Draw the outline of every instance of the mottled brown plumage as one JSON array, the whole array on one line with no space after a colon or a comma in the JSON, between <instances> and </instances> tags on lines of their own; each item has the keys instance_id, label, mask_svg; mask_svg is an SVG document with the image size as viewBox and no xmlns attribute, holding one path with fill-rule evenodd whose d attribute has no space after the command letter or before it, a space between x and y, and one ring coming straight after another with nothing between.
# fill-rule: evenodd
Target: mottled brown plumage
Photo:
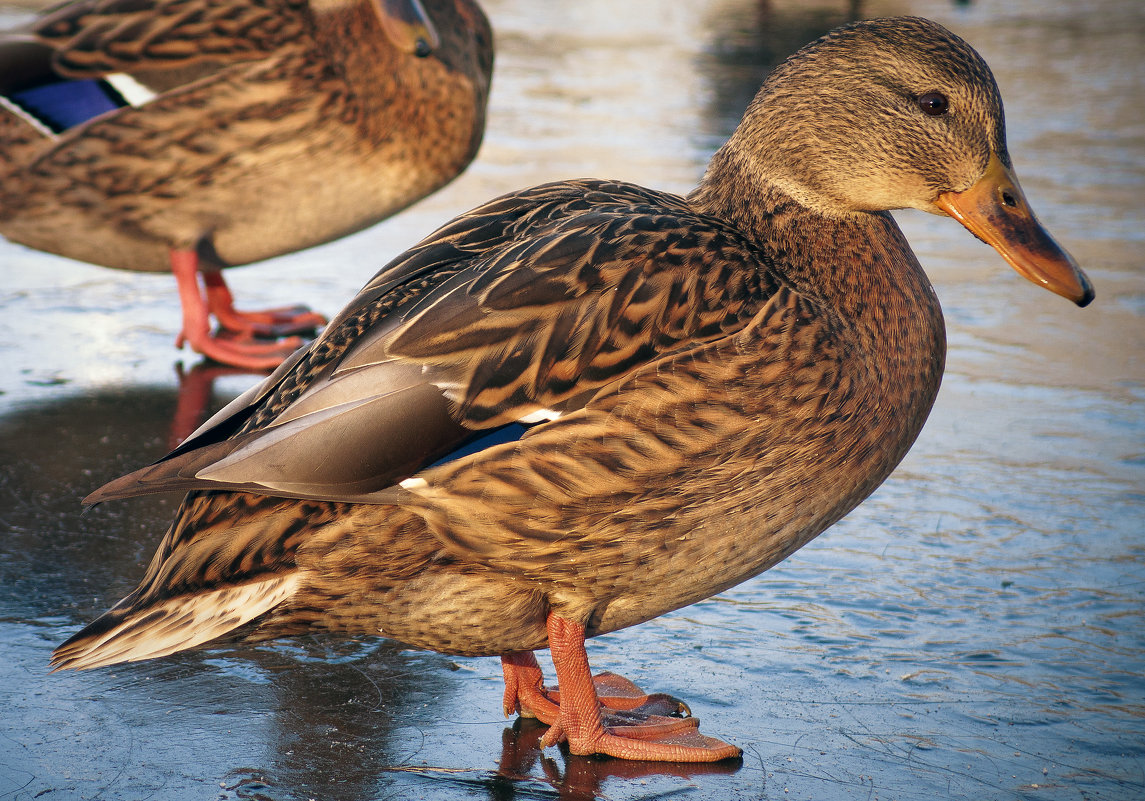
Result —
<instances>
[{"instance_id":1,"label":"mottled brown plumage","mask_svg":"<svg viewBox=\"0 0 1145 801\"><path fill-rule=\"evenodd\" d=\"M0 234L40 250L112 267L146 271L176 270L186 304L196 301L195 270L208 275L208 296L221 326L247 334L275 335L325 322L315 315L274 314L247 324L232 316L219 271L329 241L382 220L447 183L471 161L481 140L492 64L491 30L473 0L426 0L424 18L414 0L145 0L80 0L51 10L25 28L2 34L0 48ZM28 92L48 85L74 88L89 79L113 81L129 100L133 84L152 92L86 121L49 127L51 115ZM185 311L184 333L197 348L206 336L207 315ZM231 342L206 343L208 356L233 363ZM292 347L270 349L253 367L275 366Z\"/></svg>"},{"instance_id":2,"label":"mottled brown plumage","mask_svg":"<svg viewBox=\"0 0 1145 801\"><path fill-rule=\"evenodd\" d=\"M88 500L99 501L168 489L191 490L139 589L55 652L57 667L86 667L158 655L206 641L227 625L254 624L253 637L315 629L382 634L412 645L457 654L503 656L507 706L551 722L548 744L566 736L575 752L653 759L719 759L738 749L661 719L669 733L635 740L602 725L596 696L583 654L583 637L628 627L719 592L778 563L852 509L893 470L923 425L939 386L946 346L937 297L886 208L950 209L980 236L998 235L1018 269L1083 305L1093 297L1085 276L1035 223L1007 166L1000 100L985 64L965 43L931 22L907 18L850 25L807 47L770 75L734 136L713 158L701 185L686 198L616 182L584 180L548 184L502 197L458 218L382 269L311 347L213 419L167 459L106 486ZM544 692L529 650L551 646L562 693ZM193 628L170 622L201 606L223 621ZM210 595L230 586L253 588L246 608ZM939 91L950 109L933 115L923 97ZM471 443L468 454L454 449L498 430L508 441Z\"/></svg>"}]
</instances>

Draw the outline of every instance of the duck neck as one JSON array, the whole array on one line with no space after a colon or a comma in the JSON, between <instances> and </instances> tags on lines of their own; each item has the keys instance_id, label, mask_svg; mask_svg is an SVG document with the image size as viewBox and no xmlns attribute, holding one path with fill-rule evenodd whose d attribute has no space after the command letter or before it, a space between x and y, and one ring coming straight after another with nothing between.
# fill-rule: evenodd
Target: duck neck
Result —
<instances>
[{"instance_id":1,"label":"duck neck","mask_svg":"<svg viewBox=\"0 0 1145 801\"><path fill-rule=\"evenodd\" d=\"M823 299L827 307L872 330L870 334L884 338L889 331L878 331L892 315L909 316L918 322L908 328L915 336L929 340L927 350L945 353L942 315L933 288L889 212L829 212L800 202L776 182L768 182L753 165L744 164L736 148L726 147L715 155L702 182L687 198L699 211L724 219L749 236L774 264L774 269L804 295Z\"/></svg>"}]
</instances>

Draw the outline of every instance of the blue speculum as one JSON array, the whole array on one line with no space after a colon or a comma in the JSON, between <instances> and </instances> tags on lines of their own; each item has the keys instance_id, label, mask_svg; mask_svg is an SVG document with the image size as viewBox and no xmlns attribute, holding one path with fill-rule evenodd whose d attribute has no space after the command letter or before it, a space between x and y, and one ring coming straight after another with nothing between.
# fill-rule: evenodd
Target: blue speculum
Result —
<instances>
[{"instance_id":1,"label":"blue speculum","mask_svg":"<svg viewBox=\"0 0 1145 801\"><path fill-rule=\"evenodd\" d=\"M58 81L9 94L9 100L58 134L79 125L97 116L127 105L122 96L106 81L98 79Z\"/></svg>"}]
</instances>

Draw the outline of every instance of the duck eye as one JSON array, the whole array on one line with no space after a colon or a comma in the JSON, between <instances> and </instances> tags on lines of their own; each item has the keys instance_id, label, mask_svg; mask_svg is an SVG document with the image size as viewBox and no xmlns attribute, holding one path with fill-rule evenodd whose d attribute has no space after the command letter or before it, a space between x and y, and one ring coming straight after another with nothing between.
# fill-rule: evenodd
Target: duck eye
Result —
<instances>
[{"instance_id":1,"label":"duck eye","mask_svg":"<svg viewBox=\"0 0 1145 801\"><path fill-rule=\"evenodd\" d=\"M946 113L949 108L949 102L946 96L938 92L929 92L920 96L917 101L920 108L927 114L933 116L938 116Z\"/></svg>"}]
</instances>

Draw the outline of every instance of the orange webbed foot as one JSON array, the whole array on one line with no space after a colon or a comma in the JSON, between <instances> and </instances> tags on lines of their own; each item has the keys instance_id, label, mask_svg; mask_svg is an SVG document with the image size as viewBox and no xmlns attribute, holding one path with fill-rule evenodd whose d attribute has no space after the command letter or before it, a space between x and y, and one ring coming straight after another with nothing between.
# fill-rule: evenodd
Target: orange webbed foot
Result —
<instances>
[{"instance_id":1,"label":"orange webbed foot","mask_svg":"<svg viewBox=\"0 0 1145 801\"><path fill-rule=\"evenodd\" d=\"M176 279L183 311L183 327L176 342L176 348L188 344L195 351L220 364L255 371L267 371L276 367L305 343L301 337L286 335L313 331L327 321L304 307L256 312L240 312L234 308L230 293L217 270L202 273L206 291L206 299L199 285L200 269L198 255L193 251L172 249L171 254L172 271ZM211 315L219 319L220 329L217 333L211 331Z\"/></svg>"},{"instance_id":2,"label":"orange webbed foot","mask_svg":"<svg viewBox=\"0 0 1145 801\"><path fill-rule=\"evenodd\" d=\"M237 336L229 332L221 331L217 334L194 332L189 334L186 327L176 340L177 349L188 343L194 351L220 364L257 372L265 372L275 368L305 343L301 337L292 337L271 341L258 341L251 338Z\"/></svg>"},{"instance_id":3,"label":"orange webbed foot","mask_svg":"<svg viewBox=\"0 0 1145 801\"><path fill-rule=\"evenodd\" d=\"M625 726L636 726L653 718L663 718L654 722L659 728L670 727L674 729L694 728L696 724L686 704L677 698L663 693L647 694L633 682L612 672L604 671L593 677L603 717L612 725ZM557 720L561 695L559 687L549 688L544 686L542 670L532 652L520 652L502 656L502 663L505 680L504 712L507 717L515 714L551 725Z\"/></svg>"},{"instance_id":4,"label":"orange webbed foot","mask_svg":"<svg viewBox=\"0 0 1145 801\"><path fill-rule=\"evenodd\" d=\"M206 295L206 303L209 315L214 317L221 329L243 337L277 338L299 334L312 334L327 323L326 318L301 305L254 311L241 311L235 307L233 296L219 270L210 270L202 272Z\"/></svg>"},{"instance_id":5,"label":"orange webbed foot","mask_svg":"<svg viewBox=\"0 0 1145 801\"><path fill-rule=\"evenodd\" d=\"M503 698L503 711L507 718L516 713L523 717L536 719L550 725L555 722L559 713L559 706L550 696L550 692L544 687L542 671L533 653L526 651L502 655L502 666L505 684L505 690Z\"/></svg>"},{"instance_id":6,"label":"orange webbed foot","mask_svg":"<svg viewBox=\"0 0 1145 801\"><path fill-rule=\"evenodd\" d=\"M548 620L549 641L560 689L545 689L540 668L530 651L503 656L502 660L506 683L504 702L506 714L517 712L551 725L541 741L543 747L566 741L571 752L578 755L603 754L623 759L680 762L711 762L740 757L741 749L698 732L699 721L691 716L686 705L668 695L644 693L637 685L613 673L591 676L584 646L584 627L551 613Z\"/></svg>"},{"instance_id":7,"label":"orange webbed foot","mask_svg":"<svg viewBox=\"0 0 1145 801\"><path fill-rule=\"evenodd\" d=\"M603 671L593 676L593 682L603 710L618 714L628 712L635 716L646 715L667 716L686 719L691 717L690 709L685 702L665 693L647 694L635 683L624 677L609 671ZM548 697L559 705L560 701L560 691L558 687L548 691Z\"/></svg>"}]
</instances>

